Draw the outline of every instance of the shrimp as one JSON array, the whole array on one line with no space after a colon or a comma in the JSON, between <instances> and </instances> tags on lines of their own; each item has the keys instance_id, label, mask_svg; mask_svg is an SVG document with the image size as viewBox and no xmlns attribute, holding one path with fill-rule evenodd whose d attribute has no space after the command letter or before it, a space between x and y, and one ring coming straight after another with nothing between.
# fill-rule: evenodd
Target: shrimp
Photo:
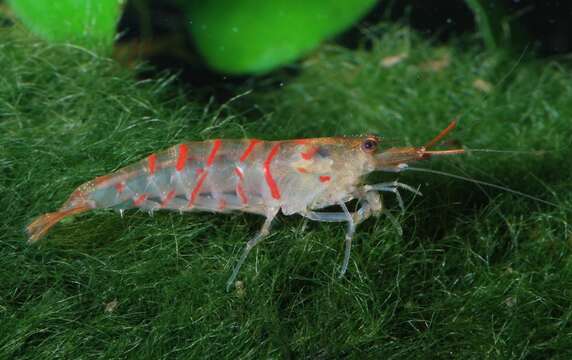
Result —
<instances>
[{"instance_id":1,"label":"shrimp","mask_svg":"<svg viewBox=\"0 0 572 360\"><path fill-rule=\"evenodd\" d=\"M363 183L364 176L375 171L399 172L407 168L408 163L438 155L462 154L464 149L430 150L457 125L453 122L423 147L384 147L381 139L377 136L311 138L281 141L241 140L215 140L181 143L162 152L151 154L139 162L123 168L111 174L98 177L79 186L58 211L41 215L27 227L30 244L39 240L57 223L66 217L95 209L107 208L119 210L137 208L152 212L158 210L229 212L240 211L262 215L265 220L259 232L248 241L227 282L227 289L232 285L251 250L270 233L271 223L280 211L285 215L299 214L311 220L323 222L346 222L345 250L340 276L344 275L348 267L353 236L357 225L372 216L384 212L380 191L394 193L402 210L403 204L399 189L420 194L415 188L397 181L368 184ZM345 203L357 198L360 208L351 213ZM324 212L319 209L338 205L340 212Z\"/></svg>"}]
</instances>

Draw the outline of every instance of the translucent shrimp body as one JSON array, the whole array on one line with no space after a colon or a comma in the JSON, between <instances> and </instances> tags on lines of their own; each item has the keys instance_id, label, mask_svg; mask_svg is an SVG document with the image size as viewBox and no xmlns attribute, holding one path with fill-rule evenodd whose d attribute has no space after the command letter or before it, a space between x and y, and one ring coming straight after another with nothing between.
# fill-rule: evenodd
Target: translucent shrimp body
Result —
<instances>
[{"instance_id":1,"label":"translucent shrimp body","mask_svg":"<svg viewBox=\"0 0 572 360\"><path fill-rule=\"evenodd\" d=\"M151 154L139 162L121 169L114 173L96 178L78 187L59 211L42 215L28 226L29 241L36 242L64 217L94 209L107 208L120 210L138 208L152 212L158 210L229 212L242 211L266 216L266 220L258 234L249 241L228 282L229 286L233 284L242 264L253 247L269 233L272 220L280 211L286 215L297 213L315 221L347 222L346 249L341 275L347 270L352 240L356 225L371 216L383 212L380 191L394 192L401 204L399 189L415 190L404 184L393 182L369 185L362 184L363 176L373 171L401 171L408 162L425 159L433 155L458 154L464 150L428 151L455 126L454 122L424 147L390 148L384 150L379 146L380 140L376 136L316 138L280 141L242 140L216 140L183 143L158 153ZM349 212L345 203L357 197L362 207L353 213ZM340 205L342 212L336 213L315 211L331 205Z\"/></svg>"}]
</instances>

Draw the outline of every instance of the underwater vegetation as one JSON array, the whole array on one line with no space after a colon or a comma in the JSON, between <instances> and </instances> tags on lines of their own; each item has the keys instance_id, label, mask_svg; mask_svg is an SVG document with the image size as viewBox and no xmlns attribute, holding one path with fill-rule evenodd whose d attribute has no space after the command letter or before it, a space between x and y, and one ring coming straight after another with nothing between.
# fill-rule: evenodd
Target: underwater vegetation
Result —
<instances>
[{"instance_id":1,"label":"underwater vegetation","mask_svg":"<svg viewBox=\"0 0 572 360\"><path fill-rule=\"evenodd\" d=\"M0 358L290 358L294 357L471 358L569 358L572 354L572 273L571 190L572 78L567 58L535 59L533 49L514 51L484 44L482 36L454 36L444 43L425 38L404 23L379 22L362 30L363 37L353 49L325 39L291 65L293 73L273 71L239 84L226 84L233 95L221 102L207 88L188 86L176 73L165 71L142 78L146 65L125 66L109 57L112 50L40 38L10 15L10 25L0 27L0 282ZM78 185L182 142L221 138L290 139L321 136L378 134L381 146L423 145L455 118L459 119L457 129L449 135L450 146L465 148L466 155L430 160L417 166L504 186L553 203L549 205L515 193L436 174L417 172L374 174L370 182L397 180L418 187L423 196L403 192L404 214L393 196L384 196L384 203L404 231L401 235L387 217L367 219L356 233L346 277L338 279L344 252L344 224L308 222L297 216L277 218L272 235L254 249L240 271L238 287L227 293L224 285L247 240L264 221L256 215L158 212L152 216L132 209L121 215L105 210L81 214L57 225L41 244L29 246L25 229L34 217L57 208Z\"/></svg>"}]
</instances>

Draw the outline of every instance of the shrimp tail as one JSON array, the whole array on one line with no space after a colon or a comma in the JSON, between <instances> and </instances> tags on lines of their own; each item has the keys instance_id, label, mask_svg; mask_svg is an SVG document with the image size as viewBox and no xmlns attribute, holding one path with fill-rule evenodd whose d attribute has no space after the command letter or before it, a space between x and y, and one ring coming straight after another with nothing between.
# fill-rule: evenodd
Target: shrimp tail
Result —
<instances>
[{"instance_id":1,"label":"shrimp tail","mask_svg":"<svg viewBox=\"0 0 572 360\"><path fill-rule=\"evenodd\" d=\"M28 235L28 243L35 243L46 235L50 229L66 217L85 212L95 208L95 204L87 198L94 186L94 182L90 181L82 185L75 190L68 199L58 211L44 214L38 217L27 226L26 231Z\"/></svg>"},{"instance_id":2,"label":"shrimp tail","mask_svg":"<svg viewBox=\"0 0 572 360\"><path fill-rule=\"evenodd\" d=\"M90 207L86 206L79 206L72 208L44 214L38 217L31 223L27 226L26 230L29 237L28 242L30 243L34 243L44 237L50 229L64 218L73 215L87 211L91 209Z\"/></svg>"}]
</instances>

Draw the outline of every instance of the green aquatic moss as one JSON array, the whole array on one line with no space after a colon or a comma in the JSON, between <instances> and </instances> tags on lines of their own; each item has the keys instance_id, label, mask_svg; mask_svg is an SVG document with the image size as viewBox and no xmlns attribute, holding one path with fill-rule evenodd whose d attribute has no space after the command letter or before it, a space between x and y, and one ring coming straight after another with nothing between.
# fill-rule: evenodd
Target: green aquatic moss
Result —
<instances>
[{"instance_id":1,"label":"green aquatic moss","mask_svg":"<svg viewBox=\"0 0 572 360\"><path fill-rule=\"evenodd\" d=\"M172 75L142 81L110 60L75 47L47 44L4 29L0 33L0 285L0 358L231 358L290 357L477 358L567 357L571 356L572 276L570 217L572 168L569 164L572 129L572 78L565 62L504 57L461 39L449 48L437 48L406 29L382 26L371 31L372 49L350 50L327 44L299 65L299 74L282 80L282 86L254 91L226 103L204 102L199 90L183 91ZM279 217L272 235L253 252L239 275L244 288L226 294L224 284L246 240L263 224L260 217L241 214L229 215L126 212L125 217L103 210L81 215L57 226L39 246L28 246L23 228L34 216L56 209L78 185L183 140L245 136L271 139L379 132L386 146L426 143L455 117L459 117L459 129L451 136L469 149L497 149L509 153L477 152L418 165L503 185L555 203L554 207L503 191L432 174L416 173L374 175L371 181L395 178L421 188L423 198L405 194L406 212L400 215L393 197L383 197L405 232L401 237L385 216L370 220L358 228L347 277L336 278L342 260L344 225L308 223L299 217ZM487 94L473 85L478 78L489 83L493 89ZM389 56L401 55L401 61L389 67L383 66Z\"/></svg>"}]
</instances>

